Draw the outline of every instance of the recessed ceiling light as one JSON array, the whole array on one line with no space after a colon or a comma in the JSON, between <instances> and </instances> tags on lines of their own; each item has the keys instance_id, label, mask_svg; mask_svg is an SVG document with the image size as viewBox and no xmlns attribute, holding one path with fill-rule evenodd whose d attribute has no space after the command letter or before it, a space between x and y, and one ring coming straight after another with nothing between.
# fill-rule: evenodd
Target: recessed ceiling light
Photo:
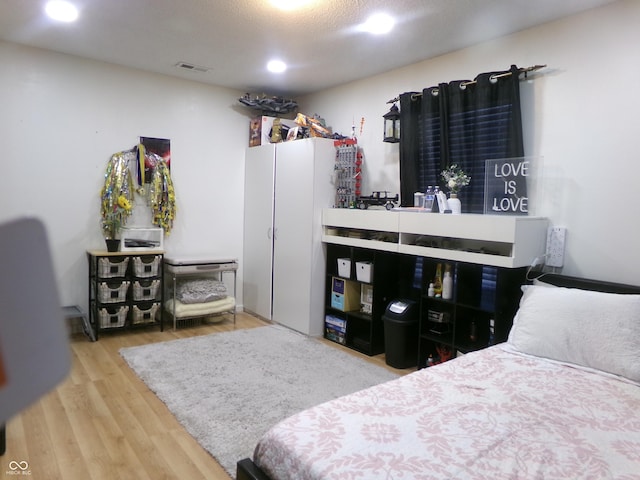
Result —
<instances>
[{"instance_id":1,"label":"recessed ceiling light","mask_svg":"<svg viewBox=\"0 0 640 480\"><path fill-rule=\"evenodd\" d=\"M45 7L45 11L49 17L55 20L65 22L71 22L75 21L78 17L78 11L76 7L70 3L66 1L62 0L52 0L47 3Z\"/></svg>"},{"instance_id":2,"label":"recessed ceiling light","mask_svg":"<svg viewBox=\"0 0 640 480\"><path fill-rule=\"evenodd\" d=\"M378 13L380 14L375 14L368 18L365 23L361 25L362 30L374 34L384 34L390 32L393 27L395 23L392 17L388 15L383 13Z\"/></svg>"},{"instance_id":3,"label":"recessed ceiling light","mask_svg":"<svg viewBox=\"0 0 640 480\"><path fill-rule=\"evenodd\" d=\"M268 71L272 72L273 73L280 73L285 72L287 68L286 64L282 61L278 60L272 60L268 62L267 67Z\"/></svg>"},{"instance_id":4,"label":"recessed ceiling light","mask_svg":"<svg viewBox=\"0 0 640 480\"><path fill-rule=\"evenodd\" d=\"M274 7L284 11L291 11L295 10L300 9L309 5L316 0L271 0L270 4L271 3Z\"/></svg>"}]
</instances>

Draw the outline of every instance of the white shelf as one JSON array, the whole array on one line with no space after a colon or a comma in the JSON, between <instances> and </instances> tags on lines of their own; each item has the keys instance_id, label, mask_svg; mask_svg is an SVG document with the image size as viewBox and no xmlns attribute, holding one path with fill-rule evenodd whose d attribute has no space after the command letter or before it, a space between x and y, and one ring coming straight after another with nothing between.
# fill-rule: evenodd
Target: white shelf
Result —
<instances>
[{"instance_id":1,"label":"white shelf","mask_svg":"<svg viewBox=\"0 0 640 480\"><path fill-rule=\"evenodd\" d=\"M383 210L364 210L348 209L331 208L322 210L323 226L328 225L353 229L373 230L378 231L398 232L399 224L399 219L398 212Z\"/></svg>"},{"instance_id":2,"label":"white shelf","mask_svg":"<svg viewBox=\"0 0 640 480\"><path fill-rule=\"evenodd\" d=\"M395 242L387 242L372 240L368 240L331 235L324 234L322 237L322 242L327 243L358 247L392 252L399 252L399 244Z\"/></svg>"},{"instance_id":3,"label":"white shelf","mask_svg":"<svg viewBox=\"0 0 640 480\"><path fill-rule=\"evenodd\" d=\"M544 254L548 219L542 217L486 215L470 214L456 215L403 211L336 209L324 209L322 242L456 261L511 268L530 265L533 259Z\"/></svg>"}]
</instances>

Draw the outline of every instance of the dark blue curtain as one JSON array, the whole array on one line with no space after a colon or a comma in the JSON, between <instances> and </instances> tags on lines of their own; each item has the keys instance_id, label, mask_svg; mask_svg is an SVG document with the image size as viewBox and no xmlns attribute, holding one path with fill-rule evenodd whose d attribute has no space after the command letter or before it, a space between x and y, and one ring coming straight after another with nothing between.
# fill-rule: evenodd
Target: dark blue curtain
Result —
<instances>
[{"instance_id":1,"label":"dark blue curtain","mask_svg":"<svg viewBox=\"0 0 640 480\"><path fill-rule=\"evenodd\" d=\"M425 191L428 185L439 185L442 190L447 191L439 172L453 164L458 164L471 178L470 184L460 190L458 197L462 200L463 213L484 213L484 199L485 161L489 159L504 159L524 156L520 103L519 80L520 69L514 65L509 70L479 74L474 80L458 80L425 89L421 92L408 92L400 95L401 125L400 156L401 201L403 206L412 206L414 192Z\"/></svg>"}]
</instances>

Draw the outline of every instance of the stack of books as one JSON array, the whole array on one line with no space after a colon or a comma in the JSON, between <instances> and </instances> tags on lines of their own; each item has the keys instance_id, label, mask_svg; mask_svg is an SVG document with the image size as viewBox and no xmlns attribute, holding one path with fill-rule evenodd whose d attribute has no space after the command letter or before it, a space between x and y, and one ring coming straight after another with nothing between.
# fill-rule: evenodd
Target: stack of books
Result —
<instances>
[{"instance_id":1,"label":"stack of books","mask_svg":"<svg viewBox=\"0 0 640 480\"><path fill-rule=\"evenodd\" d=\"M340 344L345 345L346 343L346 320L333 315L325 315L325 338Z\"/></svg>"}]
</instances>

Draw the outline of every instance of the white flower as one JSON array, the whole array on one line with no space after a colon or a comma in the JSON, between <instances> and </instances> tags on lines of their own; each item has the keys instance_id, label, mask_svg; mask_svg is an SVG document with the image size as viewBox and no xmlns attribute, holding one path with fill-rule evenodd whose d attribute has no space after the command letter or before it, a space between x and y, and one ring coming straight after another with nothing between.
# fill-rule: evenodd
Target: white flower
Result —
<instances>
[{"instance_id":1,"label":"white flower","mask_svg":"<svg viewBox=\"0 0 640 480\"><path fill-rule=\"evenodd\" d=\"M464 173L458 166L457 164L452 164L449 168L442 171L441 175L451 193L456 194L460 188L465 186L469 184L471 180L469 176Z\"/></svg>"}]
</instances>

